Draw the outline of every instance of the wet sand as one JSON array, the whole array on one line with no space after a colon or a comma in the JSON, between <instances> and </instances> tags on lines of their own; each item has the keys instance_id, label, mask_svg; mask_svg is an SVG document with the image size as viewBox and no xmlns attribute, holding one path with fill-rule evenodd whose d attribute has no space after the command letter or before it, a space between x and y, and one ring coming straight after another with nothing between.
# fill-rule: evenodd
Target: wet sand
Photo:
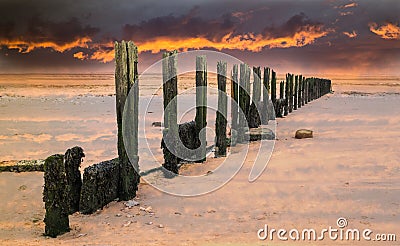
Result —
<instances>
[{"instance_id":1,"label":"wet sand","mask_svg":"<svg viewBox=\"0 0 400 246\"><path fill-rule=\"evenodd\" d=\"M224 245L267 245L283 244L278 239L261 241L257 238L257 231L266 224L271 228L296 229L313 228L317 231L330 226L336 227L336 221L340 216L348 220L347 228L370 229L375 233L400 233L400 156L398 150L400 131L400 98L396 93L374 93L370 94L340 93L330 94L310 103L283 119L278 119L276 146L267 168L257 181L249 184L248 177L253 161L258 153L251 147L245 163L239 173L227 184L220 189L207 195L190 198L177 197L165 194L144 183L140 185L137 200L143 208L152 207L153 214L140 210L139 206L127 209L122 202L114 202L102 210L92 215L73 214L70 218L71 232L54 239L43 237L44 225L42 221L44 214L42 195L43 173L0 173L0 244L11 245ZM333 241L327 238L321 242L307 241L298 243L323 245L352 244L365 245L366 241ZM204 165L187 167L185 173L206 173L217 159L210 158ZM294 132L300 128L308 128L314 131L314 139L294 140ZM367 242L379 245L394 245L398 242Z\"/></svg>"}]
</instances>

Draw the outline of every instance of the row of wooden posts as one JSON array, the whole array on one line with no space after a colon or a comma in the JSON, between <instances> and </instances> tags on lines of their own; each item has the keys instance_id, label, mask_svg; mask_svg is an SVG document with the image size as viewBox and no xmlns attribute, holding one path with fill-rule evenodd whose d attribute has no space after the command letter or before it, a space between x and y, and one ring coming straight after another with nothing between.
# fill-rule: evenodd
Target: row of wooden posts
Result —
<instances>
[{"instance_id":1,"label":"row of wooden posts","mask_svg":"<svg viewBox=\"0 0 400 246\"><path fill-rule=\"evenodd\" d=\"M69 150L63 155L54 155L47 158L44 165L44 188L43 197L46 211L45 220L45 234L54 237L69 230L69 224L68 215L76 211L90 214L115 199L128 200L135 197L139 182L138 131L138 114L139 94L137 65L138 61L138 54L137 47L131 41L115 42L115 61L116 113L118 132L118 158L90 166L85 168L82 182L79 169L83 155L83 148L75 147ZM279 100L277 96L276 86L277 81L276 72L268 68L264 68L262 81L260 67L253 67L253 90L250 94L251 69L247 64L233 65L231 73L231 139L227 142L227 113L228 97L226 93L227 71L227 63L222 61L217 63L218 97L218 110L216 114L216 130L215 153L216 157L226 156L228 144L232 145L246 141L245 134L248 128L255 128L262 124L268 124L269 120L285 116L309 102L331 92L331 80L315 78L308 78L286 74L286 82L282 81L279 85ZM176 155L180 139L189 150L197 149L194 156L189 159L204 163L206 159L206 133L204 129L207 125L207 65L205 56L196 56L196 115L194 121L181 124L177 123L177 97L178 93L177 60L177 51L164 53L162 66L163 78L164 125L162 142L164 157L164 167L175 174L179 172L178 163L185 159ZM123 127L124 117L126 121L124 132ZM128 97L129 93L133 93L133 97ZM236 141L232 140L236 134ZM124 112L130 114L124 116Z\"/></svg>"},{"instance_id":2,"label":"row of wooden posts","mask_svg":"<svg viewBox=\"0 0 400 246\"><path fill-rule=\"evenodd\" d=\"M264 68L263 79L261 83L261 67L253 67L253 90L250 94L251 68L245 64L240 64L240 74L237 64L233 64L231 75L231 95L232 99L231 110L232 123L230 144L247 142L245 134L248 128L256 128L263 124L268 124L268 121L280 117L286 116L309 102L331 92L331 81L327 79L313 78L306 78L301 75L287 74L286 81L279 82L279 98L277 98L277 79L276 72L267 67ZM206 137L204 129L207 125L207 65L205 56L196 56L196 114L194 124L189 125L185 123L177 124L177 99L178 94L177 61L177 51L164 53L163 59L163 74L164 122L163 141L169 141L168 148L164 143L164 168L178 174L178 164L182 159L173 154L184 152L179 150L177 141L181 140L188 149L200 149L196 158L196 162L203 162L206 158ZM227 70L227 63L220 60L217 64L218 106L215 129L216 134L215 147L215 156L226 156L228 143L226 133L227 123L227 96L226 92ZM182 133L185 127L192 126L195 134L189 136ZM233 131L237 133L237 140L232 142ZM197 138L197 140L189 141L185 138ZM192 145L184 143L196 143Z\"/></svg>"}]
</instances>

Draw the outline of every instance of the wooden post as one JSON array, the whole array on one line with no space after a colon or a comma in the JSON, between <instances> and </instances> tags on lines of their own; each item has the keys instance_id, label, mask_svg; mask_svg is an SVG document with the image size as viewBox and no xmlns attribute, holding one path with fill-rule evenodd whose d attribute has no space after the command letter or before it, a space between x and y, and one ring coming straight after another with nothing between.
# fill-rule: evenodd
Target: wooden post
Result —
<instances>
[{"instance_id":1,"label":"wooden post","mask_svg":"<svg viewBox=\"0 0 400 246\"><path fill-rule=\"evenodd\" d=\"M238 66L239 65L235 64L233 66L231 78L231 96L233 100L231 102L231 115L232 119L231 136L231 146L232 146L236 145L236 141L233 141L234 133L236 136L238 129L238 111L239 97L238 76Z\"/></svg>"},{"instance_id":2,"label":"wooden post","mask_svg":"<svg viewBox=\"0 0 400 246\"><path fill-rule=\"evenodd\" d=\"M261 118L258 110L260 106L261 96L261 71L260 67L253 67L253 99L251 100L251 104L249 109L248 118L248 122L249 128L258 128L261 123Z\"/></svg>"},{"instance_id":3,"label":"wooden post","mask_svg":"<svg viewBox=\"0 0 400 246\"><path fill-rule=\"evenodd\" d=\"M307 78L305 82L305 93L306 97L305 100L305 104L308 104L309 100L309 80L311 79Z\"/></svg>"},{"instance_id":4,"label":"wooden post","mask_svg":"<svg viewBox=\"0 0 400 246\"><path fill-rule=\"evenodd\" d=\"M264 67L263 86L263 107L262 120L262 124L268 124L269 116L269 114L272 113L268 111L269 97L270 83L269 85L270 79L270 68L266 67Z\"/></svg>"},{"instance_id":5,"label":"wooden post","mask_svg":"<svg viewBox=\"0 0 400 246\"><path fill-rule=\"evenodd\" d=\"M136 171L138 171L138 146L137 148L138 126L138 74L137 67L138 55L137 48L132 41L127 42L123 41L119 43L115 41L115 59L116 63L115 76L116 98L116 106L118 133L118 151L120 170L120 181L119 198L122 200L129 200L136 196L137 187L140 180L140 177ZM126 125L125 135L122 130L122 125L124 109L126 101L129 103L127 112L129 113L129 117L125 116L128 121ZM130 152L131 160L129 159L124 142L124 136L130 136L125 141ZM131 89L132 89L133 98L126 100Z\"/></svg>"},{"instance_id":6,"label":"wooden post","mask_svg":"<svg viewBox=\"0 0 400 246\"><path fill-rule=\"evenodd\" d=\"M177 145L179 138L179 134L177 120L177 95L178 91L177 84L177 51L167 52L163 54L163 95L164 117L164 126L163 135L164 147L163 145L164 162L163 166L168 170L174 173L178 174L178 157L173 153L177 153Z\"/></svg>"},{"instance_id":7,"label":"wooden post","mask_svg":"<svg viewBox=\"0 0 400 246\"><path fill-rule=\"evenodd\" d=\"M251 101L250 81L251 73L251 69L247 64L245 67L246 74L245 72L245 88L246 94L245 92L246 104L246 117L248 117L250 109Z\"/></svg>"},{"instance_id":8,"label":"wooden post","mask_svg":"<svg viewBox=\"0 0 400 246\"><path fill-rule=\"evenodd\" d=\"M305 104L305 77L303 77L302 80L302 89L301 87L302 92L301 105L304 106Z\"/></svg>"},{"instance_id":9,"label":"wooden post","mask_svg":"<svg viewBox=\"0 0 400 246\"><path fill-rule=\"evenodd\" d=\"M274 106L275 108L276 106L276 73L273 69L272 71L271 88L271 100Z\"/></svg>"},{"instance_id":10,"label":"wooden post","mask_svg":"<svg viewBox=\"0 0 400 246\"><path fill-rule=\"evenodd\" d=\"M226 83L227 63L221 61L217 63L217 69L218 91L218 110L216 114L216 157L221 156L226 156L227 140L226 142L227 111Z\"/></svg>"},{"instance_id":11,"label":"wooden post","mask_svg":"<svg viewBox=\"0 0 400 246\"><path fill-rule=\"evenodd\" d=\"M279 98L280 98L277 102L275 112L276 110L276 117L283 117L283 113L284 113L282 109L284 109L284 102L285 104L284 97L284 83L282 80L279 85L280 93Z\"/></svg>"},{"instance_id":12,"label":"wooden post","mask_svg":"<svg viewBox=\"0 0 400 246\"><path fill-rule=\"evenodd\" d=\"M263 124L267 125L269 120L275 120L275 114L273 105L270 100L269 97L271 89L270 79L271 75L271 69L268 67L264 67L264 76L263 85L264 83L263 90Z\"/></svg>"},{"instance_id":13,"label":"wooden post","mask_svg":"<svg viewBox=\"0 0 400 246\"><path fill-rule=\"evenodd\" d=\"M253 67L253 79L254 77L253 84L253 101L257 106L261 100L261 71L260 67Z\"/></svg>"},{"instance_id":14,"label":"wooden post","mask_svg":"<svg viewBox=\"0 0 400 246\"><path fill-rule=\"evenodd\" d=\"M200 156L197 157L197 162L204 162L206 159L206 130L205 128L207 124L207 65L205 56L197 56L196 59L196 115L195 119L196 125L196 133L198 134L201 144ZM202 131L200 130L205 129Z\"/></svg>"},{"instance_id":15,"label":"wooden post","mask_svg":"<svg viewBox=\"0 0 400 246\"><path fill-rule=\"evenodd\" d=\"M82 159L85 155L81 147L76 146L67 150L65 154L65 167L67 183L67 190L68 200L69 214L73 214L75 212L79 211L79 207L81 191L82 183L81 174L79 170L81 165Z\"/></svg>"},{"instance_id":16,"label":"wooden post","mask_svg":"<svg viewBox=\"0 0 400 246\"><path fill-rule=\"evenodd\" d=\"M63 155L56 154L49 157L45 160L44 169L44 181L43 200L45 204L45 209L46 211L44 220L45 224L45 235L52 237L56 237L70 230L69 225L69 220L68 216L69 212L68 201L68 192L66 188L67 182L63 157Z\"/></svg>"},{"instance_id":17,"label":"wooden post","mask_svg":"<svg viewBox=\"0 0 400 246\"><path fill-rule=\"evenodd\" d=\"M297 110L298 104L298 85L299 77L297 74L295 77L294 93L294 110Z\"/></svg>"},{"instance_id":18,"label":"wooden post","mask_svg":"<svg viewBox=\"0 0 400 246\"><path fill-rule=\"evenodd\" d=\"M286 74L285 91L284 109L284 116L287 116L288 115L289 101L289 74Z\"/></svg>"},{"instance_id":19,"label":"wooden post","mask_svg":"<svg viewBox=\"0 0 400 246\"><path fill-rule=\"evenodd\" d=\"M302 75L299 75L298 88L298 108L301 108L302 106L302 83L303 79Z\"/></svg>"},{"instance_id":20,"label":"wooden post","mask_svg":"<svg viewBox=\"0 0 400 246\"><path fill-rule=\"evenodd\" d=\"M247 90L249 86L247 85L249 82L247 79L247 73L248 69L246 64L242 63L244 64L240 64L240 73L239 86L240 84L239 91L239 106L242 112L239 116L239 125L238 138L238 142L243 142L245 137L245 127L248 126L247 121L247 114L248 112L247 107L248 101L247 99L249 95L248 94L248 90Z\"/></svg>"},{"instance_id":21,"label":"wooden post","mask_svg":"<svg viewBox=\"0 0 400 246\"><path fill-rule=\"evenodd\" d=\"M289 113L292 113L293 109L293 92L294 80L294 76L293 74L289 74Z\"/></svg>"}]
</instances>

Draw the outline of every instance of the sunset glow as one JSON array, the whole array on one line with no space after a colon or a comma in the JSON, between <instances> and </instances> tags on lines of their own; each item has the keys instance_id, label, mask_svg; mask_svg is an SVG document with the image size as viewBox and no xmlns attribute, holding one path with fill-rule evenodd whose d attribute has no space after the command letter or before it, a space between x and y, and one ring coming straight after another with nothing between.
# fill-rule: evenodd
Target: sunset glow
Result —
<instances>
[{"instance_id":1,"label":"sunset glow","mask_svg":"<svg viewBox=\"0 0 400 246\"><path fill-rule=\"evenodd\" d=\"M91 70L109 72L113 70L114 50L114 41L131 40L137 45L140 56L140 69L144 69L156 60L162 57L162 52L173 50L183 51L205 49L227 52L246 62L255 64L264 59L270 67L299 70L304 68L323 73L341 71L346 74L379 72L397 74L400 61L392 58L399 55L400 43L400 31L398 14L398 3L386 4L377 9L372 2L341 1L301 2L293 1L289 12L285 3L280 1L250 2L244 5L238 0L231 2L232 10L221 2L212 3L199 1L197 5L173 1L168 5L142 3L152 9L151 13L133 8L131 3L123 0L117 10L91 9L91 5L73 6L63 3L58 14L47 12L43 6L37 9L30 3L21 6L16 13L21 13L22 19L8 13L14 12L4 5L0 27L0 73L44 71L43 67L52 67L56 71L74 71L87 72ZM358 57L357 63L352 57Z\"/></svg>"}]
</instances>

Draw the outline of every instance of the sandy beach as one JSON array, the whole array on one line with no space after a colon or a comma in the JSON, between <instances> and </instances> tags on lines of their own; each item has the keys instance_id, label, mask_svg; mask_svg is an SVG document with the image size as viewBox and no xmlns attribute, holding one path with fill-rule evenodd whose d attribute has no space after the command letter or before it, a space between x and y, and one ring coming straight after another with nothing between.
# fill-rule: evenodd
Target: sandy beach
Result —
<instances>
[{"instance_id":1,"label":"sandy beach","mask_svg":"<svg viewBox=\"0 0 400 246\"><path fill-rule=\"evenodd\" d=\"M137 200L141 204L129 209L121 202L113 202L102 210L90 215L74 214L70 216L71 231L55 239L42 236L44 229L44 206L42 199L43 173L0 173L0 244L9 245L232 245L278 245L286 243L277 239L261 241L257 237L257 231L267 225L272 228L294 229L313 228L317 231L335 225L339 217L347 218L348 228L371 229L374 233L395 233L400 237L400 177L398 144L400 135L400 98L398 87L370 86L349 90L345 87L336 85L335 92L310 103L283 119L277 119L277 139L272 157L265 171L257 181L249 183L247 178L257 153L251 143L247 158L240 172L228 183L216 191L206 195L189 198L172 196L161 192L144 182L140 183ZM82 105L65 107L65 100L61 110L53 105L61 102L47 100L50 119L40 119L39 112L32 111L20 113L9 105L19 108L28 100L39 109L44 110L40 98L34 99L2 96L1 112L15 112L15 127L22 130L24 119L33 118L39 132L30 135L16 136L26 139L26 147L38 152L38 146L46 152L29 155L33 159L64 151L73 144L83 144L87 156L83 166L113 157L117 154L109 146L115 146L114 117L114 97L110 96L70 97L67 105ZM289 245L299 243L315 245L348 245L359 244L394 245L398 242L334 241L326 238L322 241L288 241ZM6 160L8 152L11 158L22 159L15 146L17 139L2 139L1 156ZM218 159L208 158L206 163L185 167L185 175L207 173ZM295 131L301 128L314 130L314 138L298 140L294 138ZM67 126L77 132L62 136L61 128ZM45 128L52 121L61 126ZM151 214L140 209L151 207ZM8 124L3 115L2 124ZM83 136L87 136L85 141L79 140ZM61 142L56 136L67 140Z\"/></svg>"}]
</instances>

